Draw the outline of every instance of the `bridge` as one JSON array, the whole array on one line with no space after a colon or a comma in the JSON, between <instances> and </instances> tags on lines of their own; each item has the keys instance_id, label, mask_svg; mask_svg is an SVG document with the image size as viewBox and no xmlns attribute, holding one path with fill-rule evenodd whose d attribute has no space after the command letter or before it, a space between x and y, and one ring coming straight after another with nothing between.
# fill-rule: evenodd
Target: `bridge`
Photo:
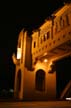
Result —
<instances>
[{"instance_id":1,"label":"bridge","mask_svg":"<svg viewBox=\"0 0 71 108\"><path fill-rule=\"evenodd\" d=\"M19 34L18 42L17 47L17 55L13 54L12 59L13 57L13 61L16 67L15 72L15 76L14 93L14 97L19 99L22 100L55 100L61 96L64 97L64 92L65 94L64 89L70 80L70 75L71 67L70 69L71 57L71 3L69 4L67 3L60 9L55 12L36 30L32 31L32 32L31 36L28 36L28 32L23 29L21 31ZM60 93L62 93L63 91L63 94Z\"/></svg>"}]
</instances>

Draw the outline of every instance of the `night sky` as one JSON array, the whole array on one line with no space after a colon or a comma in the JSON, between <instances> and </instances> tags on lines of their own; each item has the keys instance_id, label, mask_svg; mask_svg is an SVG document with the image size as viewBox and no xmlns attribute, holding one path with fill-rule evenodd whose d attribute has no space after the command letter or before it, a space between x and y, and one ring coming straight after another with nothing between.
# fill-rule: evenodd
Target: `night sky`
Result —
<instances>
[{"instance_id":1,"label":"night sky","mask_svg":"<svg viewBox=\"0 0 71 108\"><path fill-rule=\"evenodd\" d=\"M15 66L12 61L12 56L13 52L16 52L16 47L17 43L18 35L22 28L26 28L26 30L28 30L30 32L34 29L38 28L42 23L43 25L44 20L49 16L57 9L63 5L64 0L47 0L47 2L42 2L41 0L38 4L38 1L34 2L36 1L30 2L29 0L24 2L8 3L9 4L5 3L8 5L4 5L4 10L3 8L1 13L0 20L0 89L6 89L13 88L14 84L15 67Z\"/></svg>"}]
</instances>

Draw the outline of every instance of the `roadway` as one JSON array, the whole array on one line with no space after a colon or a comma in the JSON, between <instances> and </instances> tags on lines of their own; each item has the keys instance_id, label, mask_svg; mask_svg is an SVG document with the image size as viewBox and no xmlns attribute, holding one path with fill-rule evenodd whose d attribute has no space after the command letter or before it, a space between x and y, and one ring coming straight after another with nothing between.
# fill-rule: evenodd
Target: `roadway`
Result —
<instances>
[{"instance_id":1,"label":"roadway","mask_svg":"<svg viewBox=\"0 0 71 108\"><path fill-rule=\"evenodd\" d=\"M0 102L0 108L71 108L71 101L45 101L47 102L43 101L45 102L41 101L37 102L33 101L34 102Z\"/></svg>"}]
</instances>

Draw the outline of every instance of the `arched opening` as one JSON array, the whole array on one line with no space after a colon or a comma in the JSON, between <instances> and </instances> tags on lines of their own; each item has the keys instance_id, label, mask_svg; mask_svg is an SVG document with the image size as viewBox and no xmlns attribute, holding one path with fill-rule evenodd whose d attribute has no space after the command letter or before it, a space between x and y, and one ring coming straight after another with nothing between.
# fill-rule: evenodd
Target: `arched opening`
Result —
<instances>
[{"instance_id":1,"label":"arched opening","mask_svg":"<svg viewBox=\"0 0 71 108\"><path fill-rule=\"evenodd\" d=\"M17 99L20 91L21 85L21 70L19 70L17 76L17 84L16 89L16 93Z\"/></svg>"},{"instance_id":2,"label":"arched opening","mask_svg":"<svg viewBox=\"0 0 71 108\"><path fill-rule=\"evenodd\" d=\"M71 74L70 76L71 68L71 58L69 55L68 57L62 58L62 59L57 61L56 64L56 71L57 85L57 98L59 98L62 92L65 88L67 84L68 84L71 79Z\"/></svg>"},{"instance_id":3,"label":"arched opening","mask_svg":"<svg viewBox=\"0 0 71 108\"><path fill-rule=\"evenodd\" d=\"M35 83L36 81L35 87L36 85L36 90L40 91L44 91L45 89L45 72L41 69L37 71L36 74L36 80Z\"/></svg>"}]
</instances>

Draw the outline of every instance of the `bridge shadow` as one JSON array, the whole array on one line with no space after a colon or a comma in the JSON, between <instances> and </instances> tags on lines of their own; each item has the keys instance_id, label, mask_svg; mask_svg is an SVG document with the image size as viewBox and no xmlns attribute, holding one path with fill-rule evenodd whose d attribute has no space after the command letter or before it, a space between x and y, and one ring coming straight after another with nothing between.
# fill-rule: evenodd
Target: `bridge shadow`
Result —
<instances>
[{"instance_id":1,"label":"bridge shadow","mask_svg":"<svg viewBox=\"0 0 71 108\"><path fill-rule=\"evenodd\" d=\"M57 83L57 94L56 92L57 96L57 100L58 99L65 88L67 84L68 84L71 79L71 74L70 76L71 72L71 56L67 57L66 57L62 59L57 61L56 64L56 73L57 77L56 75Z\"/></svg>"}]
</instances>

